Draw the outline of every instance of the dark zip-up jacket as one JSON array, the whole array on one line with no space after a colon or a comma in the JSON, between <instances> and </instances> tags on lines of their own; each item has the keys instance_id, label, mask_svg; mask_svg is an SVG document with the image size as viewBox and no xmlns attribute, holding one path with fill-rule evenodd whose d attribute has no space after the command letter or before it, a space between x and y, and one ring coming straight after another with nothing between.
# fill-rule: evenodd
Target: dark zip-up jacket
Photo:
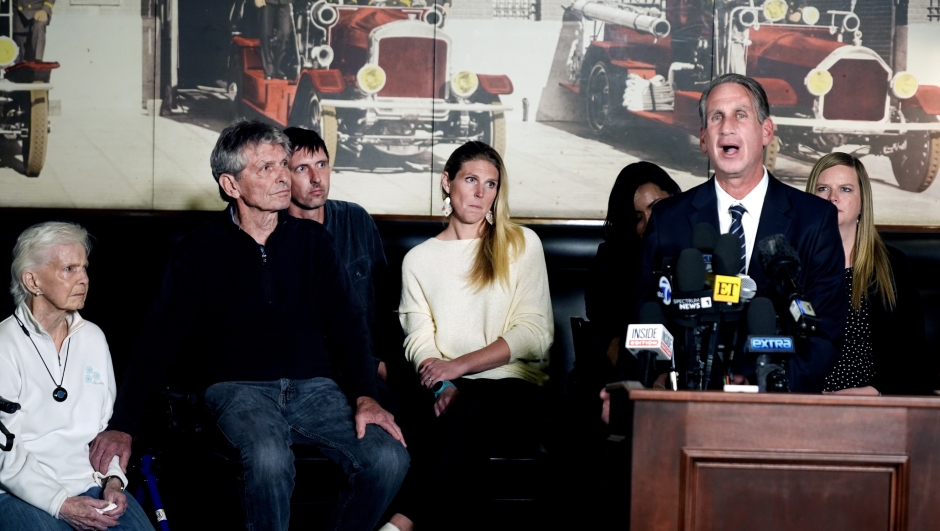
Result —
<instances>
[{"instance_id":1,"label":"dark zip-up jacket","mask_svg":"<svg viewBox=\"0 0 940 531\"><path fill-rule=\"evenodd\" d=\"M120 389L109 428L133 434L151 397L165 382L171 367L195 371L190 379L204 386L226 381L274 381L282 378L299 379L344 375L344 389L352 401L361 396L376 397L376 383L364 310L352 287L346 268L339 263L329 233L317 222L293 218L282 211L277 226L263 247L234 223L229 209L185 237L178 245L166 269L161 290L133 350L133 358ZM174 364L181 355L186 355L185 362Z\"/></svg>"}]
</instances>

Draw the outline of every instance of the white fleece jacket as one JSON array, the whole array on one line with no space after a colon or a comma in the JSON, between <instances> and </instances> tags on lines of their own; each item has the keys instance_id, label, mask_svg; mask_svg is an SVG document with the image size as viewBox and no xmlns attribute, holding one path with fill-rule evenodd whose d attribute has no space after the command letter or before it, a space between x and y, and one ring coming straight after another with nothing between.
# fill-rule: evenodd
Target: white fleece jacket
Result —
<instances>
[{"instance_id":1,"label":"white fleece jacket","mask_svg":"<svg viewBox=\"0 0 940 531\"><path fill-rule=\"evenodd\" d=\"M511 262L508 288L496 281L477 293L468 283L468 275L481 239L445 241L432 238L415 247L405 256L402 267L402 292L399 313L405 335L405 354L416 370L422 361L431 358L451 360L489 345L502 337L510 347L511 359L507 365L464 377L496 379L520 378L538 385L546 384L548 377L545 373L549 360L549 349L553 341L554 325L544 253L538 235L524 227L525 250Z\"/></svg>"},{"instance_id":2,"label":"white fleece jacket","mask_svg":"<svg viewBox=\"0 0 940 531\"><path fill-rule=\"evenodd\" d=\"M100 485L101 475L95 472L89 461L89 444L97 434L105 429L112 412L116 389L110 353L103 332L95 325L82 319L76 311L68 316L69 332L58 356L51 337L39 324L25 305L20 304L14 312L31 336L26 335L12 315L0 324L0 397L19 403L23 408L14 414L0 413L0 420L15 437L12 452L0 452L0 492L9 493L56 517L65 498L82 494L93 486ZM53 400L53 392L64 371L65 375L62 385L68 392L68 398L60 403ZM115 455L110 464L108 475L117 475L127 484ZM55 379L55 384L43 364L43 360Z\"/></svg>"}]
</instances>

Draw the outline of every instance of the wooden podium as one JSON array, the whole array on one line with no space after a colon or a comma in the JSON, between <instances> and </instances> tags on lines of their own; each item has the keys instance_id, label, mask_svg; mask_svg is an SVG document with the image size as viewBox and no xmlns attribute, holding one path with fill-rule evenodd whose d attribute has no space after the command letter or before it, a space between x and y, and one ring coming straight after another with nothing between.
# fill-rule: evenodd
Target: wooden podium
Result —
<instances>
[{"instance_id":1,"label":"wooden podium","mask_svg":"<svg viewBox=\"0 0 940 531\"><path fill-rule=\"evenodd\" d=\"M630 531L786 531L940 530L940 397L854 397L827 395L749 394L652 390L629 390L627 402L614 404L612 429L622 426L627 435L619 438L630 479Z\"/></svg>"}]
</instances>

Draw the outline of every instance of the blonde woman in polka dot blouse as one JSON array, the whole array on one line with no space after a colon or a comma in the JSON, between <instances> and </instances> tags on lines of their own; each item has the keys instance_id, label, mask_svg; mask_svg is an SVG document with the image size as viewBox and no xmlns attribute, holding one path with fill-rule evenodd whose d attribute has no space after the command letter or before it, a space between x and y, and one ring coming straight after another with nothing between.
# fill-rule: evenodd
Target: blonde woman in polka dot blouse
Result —
<instances>
[{"instance_id":1,"label":"blonde woman in polka dot blouse","mask_svg":"<svg viewBox=\"0 0 940 531\"><path fill-rule=\"evenodd\" d=\"M871 186L867 172L857 157L843 153L832 153L822 157L811 171L806 190L833 203L838 208L838 221L845 254L845 279L848 311L840 358L825 380L825 392L859 395L902 394L930 394L931 384L925 350L925 327L922 307L913 274L906 256L900 251L884 244L874 225Z\"/></svg>"}]
</instances>

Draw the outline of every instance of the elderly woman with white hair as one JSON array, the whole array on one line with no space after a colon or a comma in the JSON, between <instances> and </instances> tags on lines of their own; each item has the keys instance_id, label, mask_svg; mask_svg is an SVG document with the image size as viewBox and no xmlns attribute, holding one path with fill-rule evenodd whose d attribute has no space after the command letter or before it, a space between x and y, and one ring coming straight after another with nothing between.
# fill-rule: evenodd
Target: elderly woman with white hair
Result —
<instances>
[{"instance_id":1,"label":"elderly woman with white hair","mask_svg":"<svg viewBox=\"0 0 940 531\"><path fill-rule=\"evenodd\" d=\"M138 504L123 493L127 480L115 455L105 477L95 472L89 460L89 442L106 427L112 412L116 389L109 349L101 329L79 316L88 292L87 257L90 250L89 236L85 229L72 223L48 222L29 227L18 237L13 253L11 292L17 305L13 315L0 323L0 395L23 406L15 414L0 413L0 419L16 437L11 451L0 453L0 530L27 530L110 529L129 530L154 529Z\"/></svg>"}]
</instances>

